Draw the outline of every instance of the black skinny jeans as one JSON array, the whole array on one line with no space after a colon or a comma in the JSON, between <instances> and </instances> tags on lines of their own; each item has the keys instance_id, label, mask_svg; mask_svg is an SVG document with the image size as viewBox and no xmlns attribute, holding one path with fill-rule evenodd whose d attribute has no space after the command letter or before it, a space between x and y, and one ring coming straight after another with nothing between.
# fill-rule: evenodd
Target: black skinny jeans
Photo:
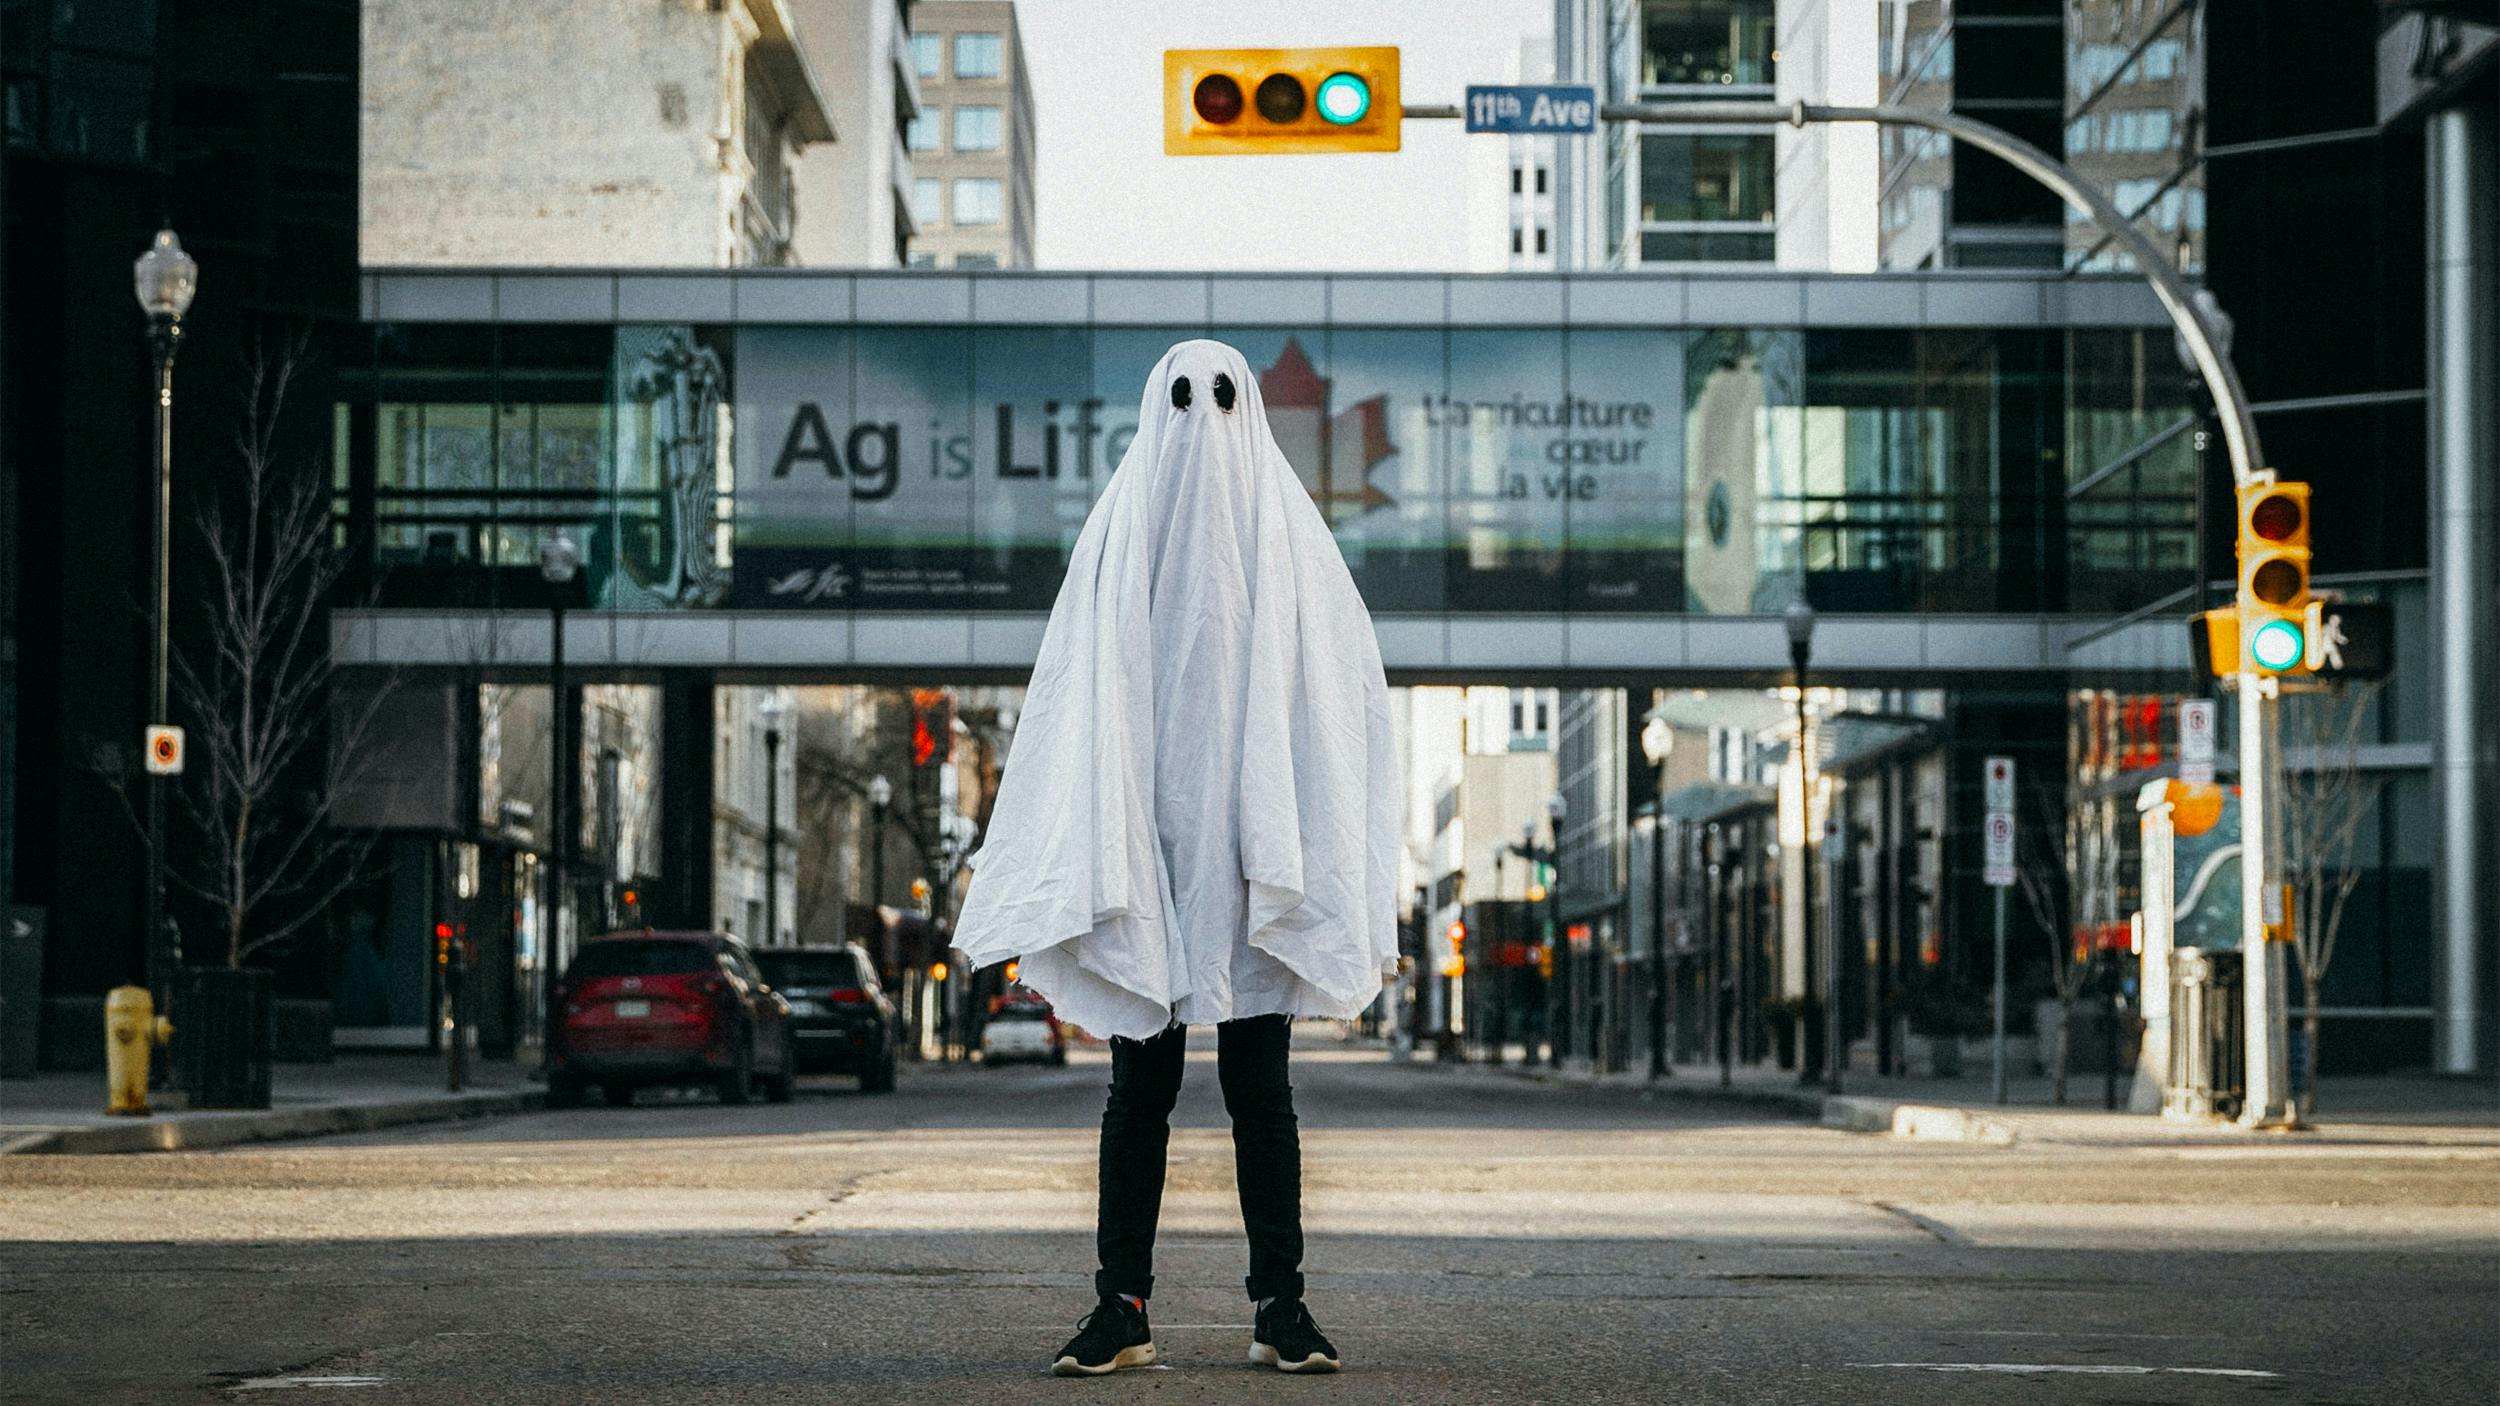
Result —
<instances>
[{"instance_id":1,"label":"black skinny jeans","mask_svg":"<svg viewBox=\"0 0 2500 1406\"><path fill-rule=\"evenodd\" d=\"M1288 1074L1291 1021L1279 1013L1218 1024L1218 1074L1233 1133L1240 1204L1249 1243L1248 1297L1302 1297L1299 1138ZM1153 1289L1152 1256L1166 1171L1169 1120L1180 1087L1185 1055L1185 1028L1176 1025L1147 1040L1112 1039L1113 1075L1100 1138L1097 1293L1150 1297Z\"/></svg>"}]
</instances>

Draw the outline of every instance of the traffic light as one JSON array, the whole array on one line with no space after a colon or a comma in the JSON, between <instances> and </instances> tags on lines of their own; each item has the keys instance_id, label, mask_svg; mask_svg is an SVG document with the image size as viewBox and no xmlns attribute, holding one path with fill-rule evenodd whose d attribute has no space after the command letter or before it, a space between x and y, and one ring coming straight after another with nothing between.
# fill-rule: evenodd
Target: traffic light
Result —
<instances>
[{"instance_id":1,"label":"traffic light","mask_svg":"<svg viewBox=\"0 0 2500 1406\"><path fill-rule=\"evenodd\" d=\"M1167 50L1164 56L1165 153L1172 155L1236 155L1397 151L1400 145L1399 49L1390 46L1324 48Z\"/></svg>"},{"instance_id":2,"label":"traffic light","mask_svg":"<svg viewBox=\"0 0 2500 1406\"><path fill-rule=\"evenodd\" d=\"M2310 569L2310 487L2305 483L2278 481L2243 486L2238 490L2239 646L2247 667L2261 674L2278 675L2307 672L2306 622Z\"/></svg>"}]
</instances>

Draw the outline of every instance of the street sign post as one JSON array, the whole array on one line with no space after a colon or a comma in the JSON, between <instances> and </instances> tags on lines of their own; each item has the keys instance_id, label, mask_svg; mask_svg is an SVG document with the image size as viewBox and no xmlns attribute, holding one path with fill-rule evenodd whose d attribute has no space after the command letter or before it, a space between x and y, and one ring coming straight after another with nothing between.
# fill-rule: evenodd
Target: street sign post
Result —
<instances>
[{"instance_id":1,"label":"street sign post","mask_svg":"<svg viewBox=\"0 0 2500 1406\"><path fill-rule=\"evenodd\" d=\"M2215 779L2216 704L2210 699L2187 699L2179 704L2179 727L2180 781L2193 784L2211 784Z\"/></svg>"},{"instance_id":2,"label":"street sign post","mask_svg":"<svg viewBox=\"0 0 2500 1406\"><path fill-rule=\"evenodd\" d=\"M2007 890L2015 881L2014 763L2010 757L1990 756L1984 761L1984 881L1993 889L1994 925L1992 995L1992 1091L1996 1103L2008 1102L2006 1051Z\"/></svg>"},{"instance_id":3,"label":"street sign post","mask_svg":"<svg viewBox=\"0 0 2500 1406\"><path fill-rule=\"evenodd\" d=\"M1524 135L1593 134L1599 113L1594 87L1579 85L1469 85L1463 107L1467 132Z\"/></svg>"}]
</instances>

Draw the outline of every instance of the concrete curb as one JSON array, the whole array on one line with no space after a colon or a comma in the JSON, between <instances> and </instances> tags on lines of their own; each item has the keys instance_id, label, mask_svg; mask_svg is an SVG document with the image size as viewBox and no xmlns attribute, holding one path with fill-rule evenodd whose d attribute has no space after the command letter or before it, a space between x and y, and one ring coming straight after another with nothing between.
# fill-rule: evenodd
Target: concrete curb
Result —
<instances>
[{"instance_id":1,"label":"concrete curb","mask_svg":"<svg viewBox=\"0 0 2500 1406\"><path fill-rule=\"evenodd\" d=\"M1544 1084L1617 1089L1633 1093L1645 1100L1683 1099L1750 1106L1809 1118L1821 1115L1826 1101L1822 1094L1806 1089L1785 1090L1754 1087L1721 1087L1712 1074L1707 1080L1675 1075L1659 1083L1601 1080L1571 1071L1557 1071L1545 1066L1525 1067L1514 1065L1491 1066L1478 1064L1470 1066L1524 1081Z\"/></svg>"},{"instance_id":2,"label":"concrete curb","mask_svg":"<svg viewBox=\"0 0 2500 1406\"><path fill-rule=\"evenodd\" d=\"M1822 1099L1821 1124L1828 1128L1886 1135L1904 1139L2009 1146L2017 1141L2017 1131L2011 1123L1963 1108L1843 1095Z\"/></svg>"},{"instance_id":3,"label":"concrete curb","mask_svg":"<svg viewBox=\"0 0 2500 1406\"><path fill-rule=\"evenodd\" d=\"M377 1130L395 1126L515 1114L544 1108L546 1096L543 1089L485 1093L447 1094L388 1102L328 1105L261 1112L178 1114L114 1125L34 1132L0 1144L0 1155L106 1155L153 1151L197 1150L250 1142L281 1140Z\"/></svg>"}]
</instances>

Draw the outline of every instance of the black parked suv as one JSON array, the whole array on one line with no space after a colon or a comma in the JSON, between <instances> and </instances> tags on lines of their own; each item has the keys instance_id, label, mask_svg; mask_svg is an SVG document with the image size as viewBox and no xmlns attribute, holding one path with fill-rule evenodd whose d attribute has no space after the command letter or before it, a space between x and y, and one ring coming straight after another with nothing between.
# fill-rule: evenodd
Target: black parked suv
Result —
<instances>
[{"instance_id":1,"label":"black parked suv","mask_svg":"<svg viewBox=\"0 0 2500 1406\"><path fill-rule=\"evenodd\" d=\"M850 944L838 947L766 948L752 953L772 987L790 1002L789 1020L801 1073L828 1072L857 1075L863 1092L891 1092L895 1085L900 1023L893 1003L881 990L872 962L861 947Z\"/></svg>"}]
</instances>

